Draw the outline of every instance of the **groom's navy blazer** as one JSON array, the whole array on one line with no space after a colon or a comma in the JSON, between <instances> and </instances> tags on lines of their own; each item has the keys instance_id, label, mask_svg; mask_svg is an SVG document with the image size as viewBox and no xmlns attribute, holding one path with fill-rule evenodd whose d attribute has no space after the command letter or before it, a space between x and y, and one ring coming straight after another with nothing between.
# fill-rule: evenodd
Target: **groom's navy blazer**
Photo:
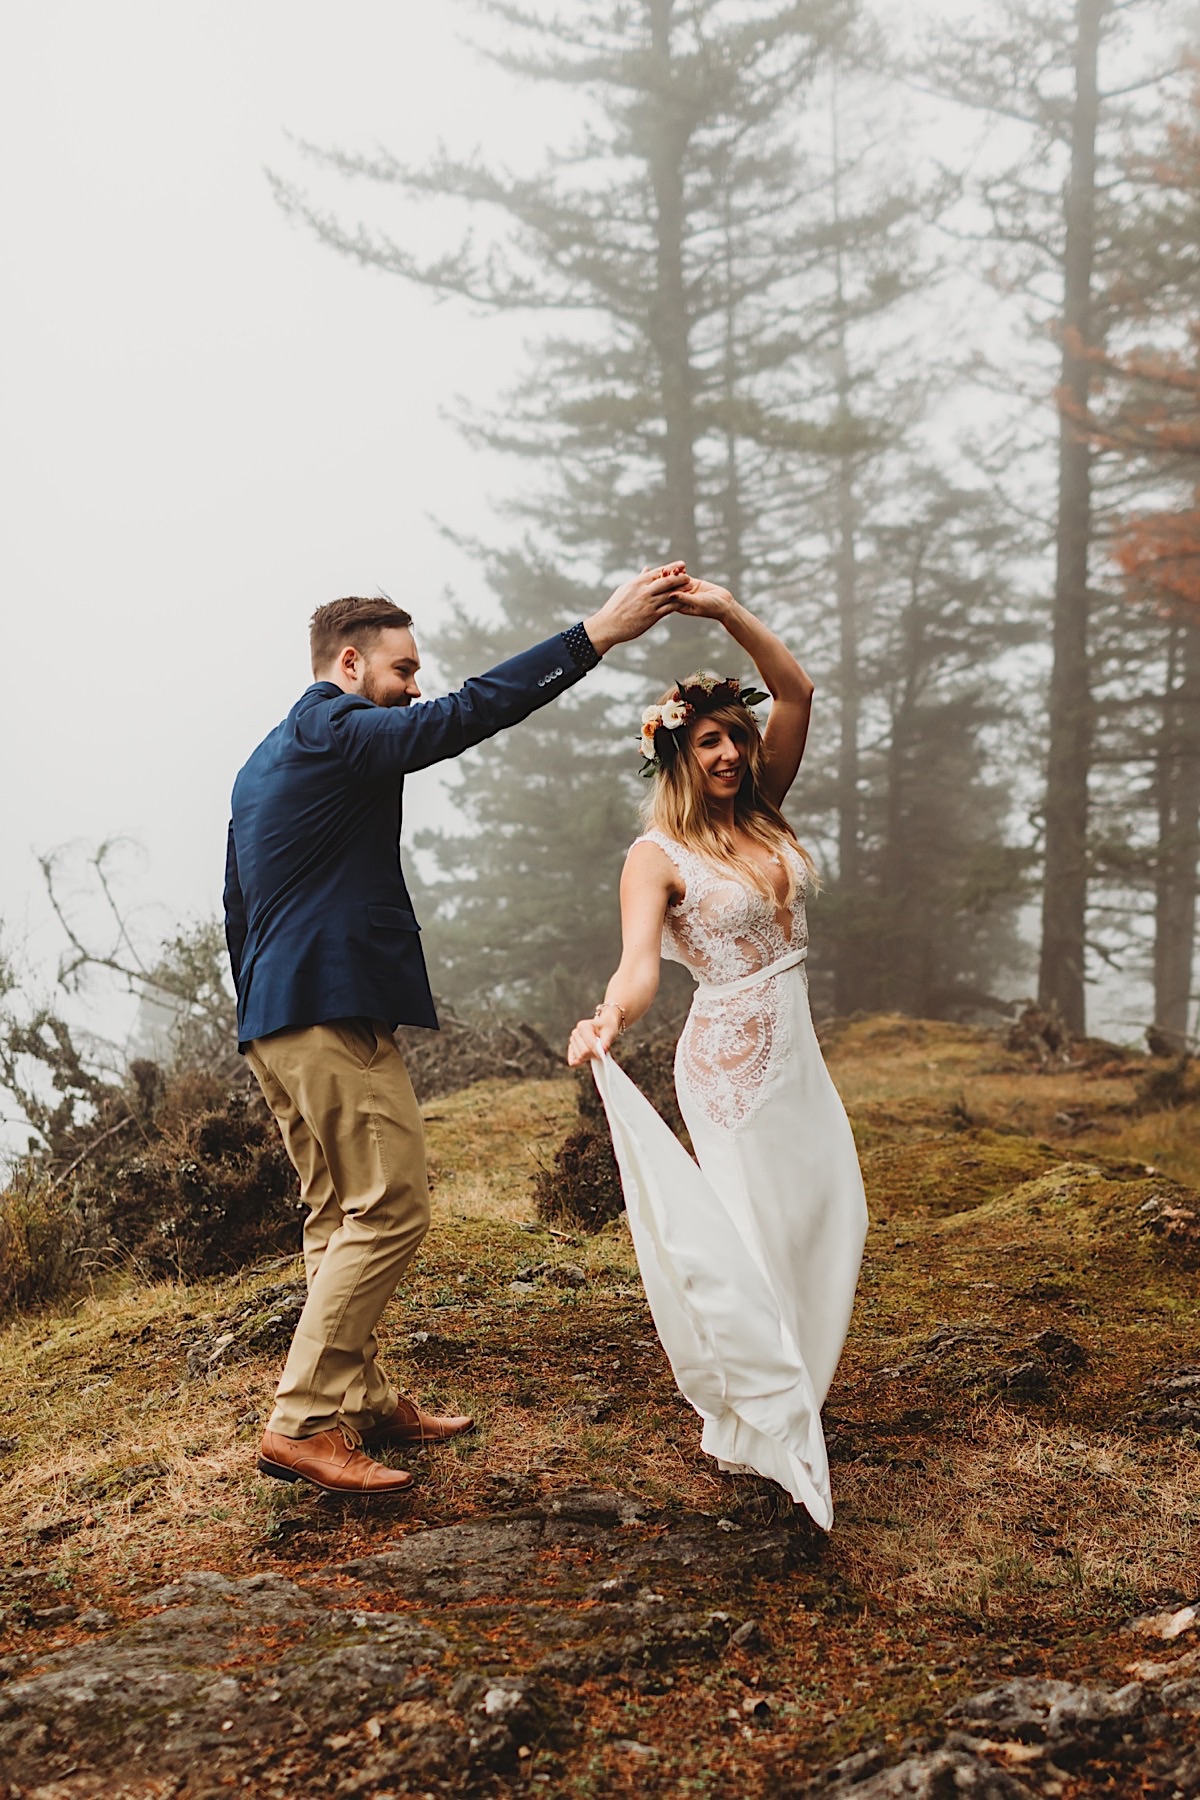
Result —
<instances>
[{"instance_id":1,"label":"groom's navy blazer","mask_svg":"<svg viewBox=\"0 0 1200 1800\"><path fill-rule=\"evenodd\" d=\"M226 933L238 1000L239 1047L283 1029L355 1016L437 1028L416 920L399 863L403 776L454 756L522 719L566 690L598 659L578 625L506 661L447 697L400 707L380 707L325 681L314 682L251 756L234 781L225 888Z\"/></svg>"}]
</instances>

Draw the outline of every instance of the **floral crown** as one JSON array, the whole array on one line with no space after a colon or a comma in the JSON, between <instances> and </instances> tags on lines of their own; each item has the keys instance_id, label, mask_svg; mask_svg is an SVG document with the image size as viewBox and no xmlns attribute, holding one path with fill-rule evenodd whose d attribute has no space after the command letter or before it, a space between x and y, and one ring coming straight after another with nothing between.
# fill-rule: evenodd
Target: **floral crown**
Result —
<instances>
[{"instance_id":1,"label":"floral crown","mask_svg":"<svg viewBox=\"0 0 1200 1800\"><path fill-rule=\"evenodd\" d=\"M765 691L754 688L743 688L738 677L722 677L701 670L676 684L674 691L664 702L646 709L642 716L640 746L642 758L641 775L648 777L662 770L677 755L679 735L693 718L736 703L749 709L770 698Z\"/></svg>"}]
</instances>

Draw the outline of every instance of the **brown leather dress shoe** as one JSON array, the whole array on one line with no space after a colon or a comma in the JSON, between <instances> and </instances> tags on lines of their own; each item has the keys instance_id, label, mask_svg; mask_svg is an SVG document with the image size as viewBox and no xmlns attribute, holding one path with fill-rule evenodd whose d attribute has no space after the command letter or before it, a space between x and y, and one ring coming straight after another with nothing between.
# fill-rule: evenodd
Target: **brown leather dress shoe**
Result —
<instances>
[{"instance_id":1,"label":"brown leather dress shoe","mask_svg":"<svg viewBox=\"0 0 1200 1800\"><path fill-rule=\"evenodd\" d=\"M348 1427L338 1426L299 1440L268 1430L264 1432L257 1459L259 1473L289 1482L304 1480L329 1493L378 1497L395 1495L412 1487L413 1477L407 1471L388 1469L362 1453L360 1437Z\"/></svg>"},{"instance_id":2,"label":"brown leather dress shoe","mask_svg":"<svg viewBox=\"0 0 1200 1800\"><path fill-rule=\"evenodd\" d=\"M385 1420L361 1434L363 1443L373 1448L396 1444L427 1443L440 1442L474 1429L474 1418L462 1415L440 1416L425 1413L412 1401L401 1398L394 1412Z\"/></svg>"}]
</instances>

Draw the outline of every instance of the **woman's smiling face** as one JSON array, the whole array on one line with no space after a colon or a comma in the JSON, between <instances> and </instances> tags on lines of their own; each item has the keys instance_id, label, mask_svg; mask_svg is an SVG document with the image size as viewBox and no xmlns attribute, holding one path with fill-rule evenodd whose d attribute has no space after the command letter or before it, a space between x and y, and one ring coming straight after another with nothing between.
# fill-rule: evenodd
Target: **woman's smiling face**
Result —
<instances>
[{"instance_id":1,"label":"woman's smiling face","mask_svg":"<svg viewBox=\"0 0 1200 1800\"><path fill-rule=\"evenodd\" d=\"M725 805L730 804L737 793L748 766L747 733L718 719L700 717L688 727L689 744L701 771L703 791L706 797Z\"/></svg>"}]
</instances>

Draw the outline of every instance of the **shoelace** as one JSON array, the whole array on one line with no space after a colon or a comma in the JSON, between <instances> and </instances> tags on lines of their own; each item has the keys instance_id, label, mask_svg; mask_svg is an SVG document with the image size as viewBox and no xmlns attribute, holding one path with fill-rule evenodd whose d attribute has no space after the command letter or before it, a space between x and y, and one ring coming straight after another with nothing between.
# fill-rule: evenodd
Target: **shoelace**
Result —
<instances>
[{"instance_id":1,"label":"shoelace","mask_svg":"<svg viewBox=\"0 0 1200 1800\"><path fill-rule=\"evenodd\" d=\"M360 1450L363 1442L361 1434L355 1429L343 1422L339 1421L337 1428L347 1448L353 1451Z\"/></svg>"}]
</instances>

